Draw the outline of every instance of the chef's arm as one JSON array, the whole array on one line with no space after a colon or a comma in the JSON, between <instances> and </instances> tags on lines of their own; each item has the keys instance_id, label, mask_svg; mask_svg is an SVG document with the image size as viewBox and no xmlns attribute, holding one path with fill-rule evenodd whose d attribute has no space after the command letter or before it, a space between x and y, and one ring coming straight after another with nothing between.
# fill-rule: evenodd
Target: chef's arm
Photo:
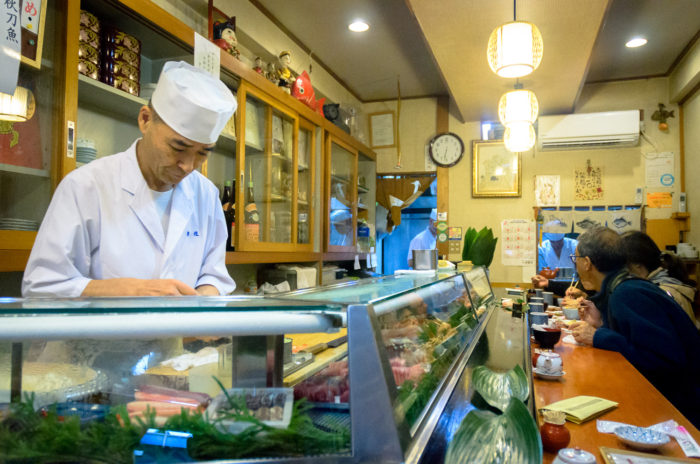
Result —
<instances>
[{"instance_id":1,"label":"chef's arm","mask_svg":"<svg viewBox=\"0 0 700 464\"><path fill-rule=\"evenodd\" d=\"M215 286L211 285L201 285L196 288L196 290L197 294L207 296L218 296L220 295L219 291Z\"/></svg>"},{"instance_id":2,"label":"chef's arm","mask_svg":"<svg viewBox=\"0 0 700 464\"><path fill-rule=\"evenodd\" d=\"M125 278L113 278L115 279L94 280L90 280L81 295L85 297L100 296L166 296L195 295L199 294L193 288L178 280L174 279L147 279ZM199 286L200 289L209 286Z\"/></svg>"}]
</instances>

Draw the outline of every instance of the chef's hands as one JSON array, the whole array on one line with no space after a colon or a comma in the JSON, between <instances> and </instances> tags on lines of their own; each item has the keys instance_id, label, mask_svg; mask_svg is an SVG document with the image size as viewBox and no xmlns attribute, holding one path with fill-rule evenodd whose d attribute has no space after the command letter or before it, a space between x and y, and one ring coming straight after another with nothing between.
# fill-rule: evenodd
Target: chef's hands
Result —
<instances>
[{"instance_id":1,"label":"chef's hands","mask_svg":"<svg viewBox=\"0 0 700 464\"><path fill-rule=\"evenodd\" d=\"M219 296L220 294L218 290L215 286L206 284L208 285L201 285L196 288L196 291L198 295L209 296Z\"/></svg>"},{"instance_id":2,"label":"chef's hands","mask_svg":"<svg viewBox=\"0 0 700 464\"><path fill-rule=\"evenodd\" d=\"M167 296L198 295L197 291L184 283L176 279L147 279L125 278L114 278L116 279L91 280L85 288L81 296L91 297L92 296Z\"/></svg>"},{"instance_id":3,"label":"chef's hands","mask_svg":"<svg viewBox=\"0 0 700 464\"><path fill-rule=\"evenodd\" d=\"M547 287L549 282L547 278L538 274L537 274L531 277L531 279L532 285L533 283L534 288L538 289L539 288L543 288Z\"/></svg>"},{"instance_id":4,"label":"chef's hands","mask_svg":"<svg viewBox=\"0 0 700 464\"><path fill-rule=\"evenodd\" d=\"M594 328L600 328L603 324L602 317L600 312L593 302L589 300L584 300L580 302L579 311L579 318L583 321L590 325Z\"/></svg>"}]
</instances>

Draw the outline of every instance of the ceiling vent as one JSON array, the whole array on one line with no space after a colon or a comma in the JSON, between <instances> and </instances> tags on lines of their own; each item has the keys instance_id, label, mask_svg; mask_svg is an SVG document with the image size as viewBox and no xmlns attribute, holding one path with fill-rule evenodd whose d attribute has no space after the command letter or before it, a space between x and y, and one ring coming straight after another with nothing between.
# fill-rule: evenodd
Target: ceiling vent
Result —
<instances>
[{"instance_id":1,"label":"ceiling vent","mask_svg":"<svg viewBox=\"0 0 700 464\"><path fill-rule=\"evenodd\" d=\"M539 134L538 136L540 150L560 150L605 148L634 146L639 143L640 127L640 111L636 110L593 113L587 113L553 116L543 116L538 119Z\"/></svg>"}]
</instances>

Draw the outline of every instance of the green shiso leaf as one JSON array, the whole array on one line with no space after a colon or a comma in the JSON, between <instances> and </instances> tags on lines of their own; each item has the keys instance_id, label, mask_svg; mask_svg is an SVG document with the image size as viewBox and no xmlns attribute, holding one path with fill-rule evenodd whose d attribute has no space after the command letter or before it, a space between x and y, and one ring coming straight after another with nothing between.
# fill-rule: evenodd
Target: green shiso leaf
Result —
<instances>
[{"instance_id":1,"label":"green shiso leaf","mask_svg":"<svg viewBox=\"0 0 700 464\"><path fill-rule=\"evenodd\" d=\"M503 411L508 407L511 397L517 398L524 402L529 397L529 386L526 374L520 366L516 365L515 367L504 373L497 373L484 366L479 366L475 368L472 374L472 383L476 392L491 406Z\"/></svg>"},{"instance_id":2,"label":"green shiso leaf","mask_svg":"<svg viewBox=\"0 0 700 464\"><path fill-rule=\"evenodd\" d=\"M503 414L498 415L488 411L473 410L467 414L449 445L446 456L445 464L478 464L495 463L526 464L542 462L542 445L536 424L526 407L519 399L512 397Z\"/></svg>"}]
</instances>

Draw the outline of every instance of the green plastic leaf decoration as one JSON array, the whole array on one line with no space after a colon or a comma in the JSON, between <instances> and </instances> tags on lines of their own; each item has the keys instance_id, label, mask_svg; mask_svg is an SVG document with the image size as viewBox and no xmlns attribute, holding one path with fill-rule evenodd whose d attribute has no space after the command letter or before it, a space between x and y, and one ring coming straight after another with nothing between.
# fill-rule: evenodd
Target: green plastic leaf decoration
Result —
<instances>
[{"instance_id":1,"label":"green plastic leaf decoration","mask_svg":"<svg viewBox=\"0 0 700 464\"><path fill-rule=\"evenodd\" d=\"M477 235L476 229L469 227L465 235L464 239L464 243L462 257L463 260L469 260L469 256L471 246L473 243Z\"/></svg>"},{"instance_id":2,"label":"green plastic leaf decoration","mask_svg":"<svg viewBox=\"0 0 700 464\"><path fill-rule=\"evenodd\" d=\"M491 406L503 411L508 407L511 397L517 398L524 402L529 397L529 386L527 377L520 365L516 365L515 367L506 372L500 373L495 372L484 366L479 366L475 368L472 374L472 384L476 392Z\"/></svg>"},{"instance_id":3,"label":"green plastic leaf decoration","mask_svg":"<svg viewBox=\"0 0 700 464\"><path fill-rule=\"evenodd\" d=\"M467 414L449 445L445 460L445 464L488 464L495 463L521 464L542 463L542 445L536 424L523 402L513 396L503 414L498 415L488 411L473 410Z\"/></svg>"}]
</instances>

